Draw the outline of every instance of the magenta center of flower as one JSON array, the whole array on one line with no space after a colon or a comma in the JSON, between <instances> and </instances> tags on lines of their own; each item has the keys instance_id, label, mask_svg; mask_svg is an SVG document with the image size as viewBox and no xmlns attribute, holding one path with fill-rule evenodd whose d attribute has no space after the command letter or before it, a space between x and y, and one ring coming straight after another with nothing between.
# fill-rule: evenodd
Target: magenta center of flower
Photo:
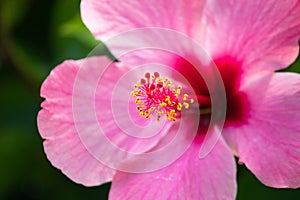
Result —
<instances>
[{"instance_id":1,"label":"magenta center of flower","mask_svg":"<svg viewBox=\"0 0 300 200\"><path fill-rule=\"evenodd\" d=\"M214 64L217 68L221 76L226 94L226 113L225 126L230 125L244 123L248 118L247 114L250 106L246 94L242 91L240 91L240 84L243 77L242 63L233 57L225 55L214 59ZM201 119L199 127L205 130L211 119L211 96L205 81L202 76L194 66L185 60L181 58L174 58L174 68L179 72L188 80L195 92L201 115ZM217 106L223 104L217 102ZM213 109L217 112L218 108Z\"/></svg>"},{"instance_id":2,"label":"magenta center of flower","mask_svg":"<svg viewBox=\"0 0 300 200\"><path fill-rule=\"evenodd\" d=\"M181 108L188 109L190 103L194 103L194 99L189 98L188 94L181 94L182 85L178 85L177 88L168 77L162 78L158 72L156 72L152 75L147 72L144 77L134 85L135 89L130 93L135 99L136 108L140 115L141 116L145 117L145 119L149 119L155 116L157 121L160 121L161 117L165 116L168 121L176 121L176 119L180 117Z\"/></svg>"}]
</instances>

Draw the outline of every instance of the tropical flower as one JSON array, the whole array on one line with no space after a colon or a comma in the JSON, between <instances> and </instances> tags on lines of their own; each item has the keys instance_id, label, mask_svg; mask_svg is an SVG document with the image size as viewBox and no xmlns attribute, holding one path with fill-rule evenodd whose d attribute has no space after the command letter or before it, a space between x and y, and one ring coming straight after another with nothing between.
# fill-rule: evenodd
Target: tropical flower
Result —
<instances>
[{"instance_id":1,"label":"tropical flower","mask_svg":"<svg viewBox=\"0 0 300 200\"><path fill-rule=\"evenodd\" d=\"M45 98L38 116L38 125L41 136L45 139L44 147L49 160L75 182L90 186L112 181L110 199L234 199L236 195L236 170L234 155L266 185L278 188L296 188L300 186L300 78L299 74L276 71L286 67L296 59L299 50L298 41L300 34L300 4L299 0L281 1L235 1L231 0L221 1L214 0L202 1L125 1L83 0L81 4L82 19L97 39L103 40L112 53L117 56L119 63L112 63L105 57L91 57L77 61L66 61L54 69L42 85L41 96ZM115 146L125 151L139 154L154 152L168 143L177 132L181 123L185 123L184 137L192 138L191 143L175 141L180 151L169 149L152 160L136 159L120 152L104 139L108 138ZM216 128L223 122L219 117L213 118L213 95L219 92L213 66L215 66L222 79L223 89L226 94L226 105L227 109L223 129ZM206 156L200 159L199 154L200 149L205 143L206 136L222 133ZM121 33L133 35L125 31L146 27L157 27L149 30L137 29L137 37L130 37L126 41L108 39ZM181 55L175 55L169 52L148 49L121 55L130 49L142 46L166 49L176 49ZM134 130L129 124L133 121L140 125L137 134L148 137L143 140L123 134ZM212 59L209 63L193 44L198 43ZM147 126L149 118L153 118L151 129L157 135L150 135ZM187 42L181 40L178 32L193 40ZM217 104L217 109L222 110L222 94ZM134 169L140 172L144 169L148 173L134 173ZM154 171L152 163L158 164L159 167ZM172 162L164 163L170 157Z\"/></svg>"}]
</instances>

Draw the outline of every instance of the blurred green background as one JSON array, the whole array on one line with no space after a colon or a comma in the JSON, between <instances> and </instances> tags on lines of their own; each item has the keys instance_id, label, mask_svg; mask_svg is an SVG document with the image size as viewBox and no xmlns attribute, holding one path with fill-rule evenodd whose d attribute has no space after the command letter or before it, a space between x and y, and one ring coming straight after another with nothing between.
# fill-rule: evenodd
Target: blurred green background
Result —
<instances>
[{"instance_id":1,"label":"blurred green background","mask_svg":"<svg viewBox=\"0 0 300 200\"><path fill-rule=\"evenodd\" d=\"M84 58L99 42L94 40L92 36L82 23L80 17L80 0L42 0L0 0L0 7L0 135L0 199L54 199L58 200L73 199L107 199L110 184L89 188L75 184L51 165L44 154L42 141L37 130L36 118L42 100L39 96L39 89L42 82L54 66L67 59L77 59ZM244 166L238 166L238 199L242 200L253 199L300 199L300 189L274 189L263 186ZM288 69L293 71L300 69L299 61Z\"/></svg>"}]
</instances>

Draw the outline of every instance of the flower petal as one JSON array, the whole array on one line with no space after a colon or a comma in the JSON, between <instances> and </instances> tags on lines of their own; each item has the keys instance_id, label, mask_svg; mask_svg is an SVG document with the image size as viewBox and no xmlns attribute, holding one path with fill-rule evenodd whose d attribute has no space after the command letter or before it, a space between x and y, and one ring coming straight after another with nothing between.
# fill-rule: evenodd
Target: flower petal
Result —
<instances>
[{"instance_id":1,"label":"flower petal","mask_svg":"<svg viewBox=\"0 0 300 200\"><path fill-rule=\"evenodd\" d=\"M60 169L69 177L76 182L81 183L88 186L100 184L111 180L111 178L115 171L109 168L117 168L119 164L132 154L141 153L147 151L157 144L161 138L168 132L169 126L168 124L154 122L146 124L140 122L141 117L137 118L135 107L133 109L129 107L136 104L129 101L130 91L135 88L133 86L145 73L145 68L139 68L130 73L127 68L120 68L105 57L91 57L77 61L67 61L55 68L42 85L41 96L47 99L42 104L42 109L38 116L38 125L41 135L45 140L44 145L47 156L54 166ZM136 135L130 135L133 131ZM157 69L152 67L153 70Z\"/></svg>"},{"instance_id":2,"label":"flower petal","mask_svg":"<svg viewBox=\"0 0 300 200\"><path fill-rule=\"evenodd\" d=\"M170 199L174 200L191 199L234 199L236 194L236 186L235 175L236 171L234 159L231 153L221 138L214 148L205 158L199 159L198 155L201 141L195 141L183 155L183 156L169 166L154 172L141 174L134 174L119 172L114 176L109 198L115 200L120 199L124 200L139 199L151 200L154 199Z\"/></svg>"},{"instance_id":3,"label":"flower petal","mask_svg":"<svg viewBox=\"0 0 300 200\"><path fill-rule=\"evenodd\" d=\"M41 136L45 139L44 146L48 158L54 166L58 168L71 179L76 182L88 186L96 185L110 181L115 171L103 165L90 154L82 143L79 137L74 124L72 112L72 92L74 83L81 61L66 61L55 68L43 84L41 90L41 96L47 99L42 104L42 109L38 115L38 126Z\"/></svg>"},{"instance_id":4,"label":"flower petal","mask_svg":"<svg viewBox=\"0 0 300 200\"><path fill-rule=\"evenodd\" d=\"M214 58L223 56L227 54L240 60L245 61L246 68L251 70L253 69L258 71L262 69L266 69L277 70L286 67L296 59L299 50L298 43L300 36L300 1L296 0L284 1L268 0L270 1L248 1L228 0L224 1L212 0L205 5L204 18L207 28L206 40L205 48Z\"/></svg>"},{"instance_id":5,"label":"flower petal","mask_svg":"<svg viewBox=\"0 0 300 200\"><path fill-rule=\"evenodd\" d=\"M136 1L132 0L126 1L90 0L83 0L81 3L81 12L82 18L87 27L88 27L97 39L105 40L116 34L136 28L151 27L156 27L167 28L179 31L190 36L198 32L197 27L201 23L200 18L204 1L188 0L190 1L178 0L166 1L162 0L156 1Z\"/></svg>"},{"instance_id":6,"label":"flower petal","mask_svg":"<svg viewBox=\"0 0 300 200\"><path fill-rule=\"evenodd\" d=\"M263 73L253 77L245 83L242 87L248 97L251 112L247 121L242 125L230 125L229 123L223 131L223 135L232 148L239 157L240 162L245 164L264 184L274 187L286 187L293 188L300 187L300 106L299 102L300 98L300 75L292 73L277 73L273 74L267 73Z\"/></svg>"}]
</instances>

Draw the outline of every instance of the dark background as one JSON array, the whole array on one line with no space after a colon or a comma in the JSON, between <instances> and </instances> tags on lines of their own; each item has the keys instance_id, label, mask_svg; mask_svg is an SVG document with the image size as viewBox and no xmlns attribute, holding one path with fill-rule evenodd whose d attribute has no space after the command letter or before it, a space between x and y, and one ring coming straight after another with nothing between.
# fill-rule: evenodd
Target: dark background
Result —
<instances>
[{"instance_id":1,"label":"dark background","mask_svg":"<svg viewBox=\"0 0 300 200\"><path fill-rule=\"evenodd\" d=\"M39 96L39 89L42 82L53 67L67 59L77 59L84 58L99 42L94 40L92 36L82 23L80 17L80 0L0 0L0 7L0 135L0 199L54 199L58 200L73 199L107 199L110 184L88 188L74 183L65 176L58 170L51 166L44 153L41 138L36 127L36 118L42 100ZM253 199L300 199L300 189L273 189L262 185L244 166L238 166L238 199L242 200ZM288 70L300 72L300 65L299 61L291 66Z\"/></svg>"}]
</instances>

